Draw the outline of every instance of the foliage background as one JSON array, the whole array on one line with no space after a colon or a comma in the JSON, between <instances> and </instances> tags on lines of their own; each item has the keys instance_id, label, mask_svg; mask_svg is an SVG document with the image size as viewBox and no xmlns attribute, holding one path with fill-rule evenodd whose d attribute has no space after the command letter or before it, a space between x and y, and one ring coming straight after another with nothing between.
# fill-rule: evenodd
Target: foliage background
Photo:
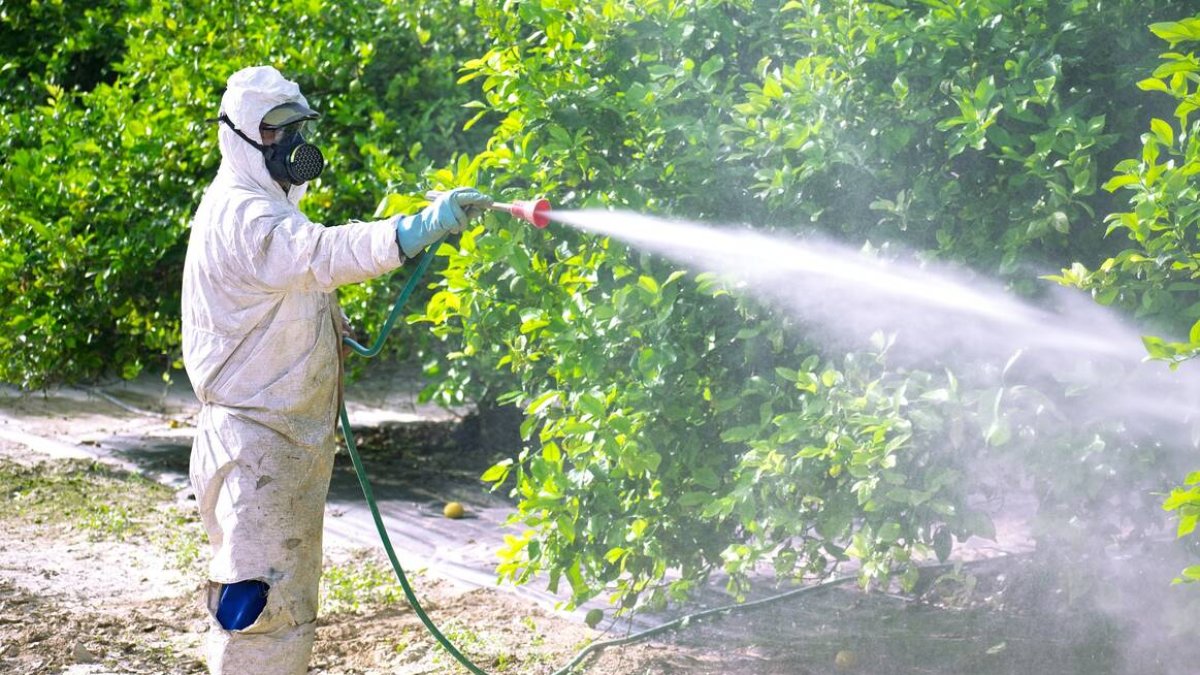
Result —
<instances>
[{"instance_id":1,"label":"foliage background","mask_svg":"<svg viewBox=\"0 0 1200 675\"><path fill-rule=\"evenodd\" d=\"M189 218L220 159L212 126L226 78L245 65L270 63L293 77L324 115L317 140L334 168L311 189L305 208L314 220L331 224L369 216L390 185L416 187L419 175L432 165L448 162L457 148L481 145L487 130L462 131L466 116L460 106L474 95L470 88L454 86L456 64L484 48L481 34L466 29L474 18L468 3L333 3L322 0L224 3L121 2L32 2L0 13L0 52L6 57L0 76L0 151L5 159L0 194L0 300L7 309L0 345L9 356L0 367L0 379L32 387L115 372L130 378L149 365L165 372L178 357L179 284ZM390 294L390 285L382 283L346 293L347 312L360 316L376 294Z\"/></svg>"},{"instance_id":2,"label":"foliage background","mask_svg":"<svg viewBox=\"0 0 1200 675\"><path fill-rule=\"evenodd\" d=\"M0 379L33 388L55 382L178 368L178 287L188 219L218 161L211 119L227 76L242 66L271 62L297 81L325 116L318 135L332 167L314 186L304 208L329 225L372 213L412 212L427 187L474 183L502 198L547 194L561 207L606 206L869 243L873 254L946 261L1006 282L1014 292L1038 299L1047 287L1037 276L1072 264L1057 277L1139 317L1165 337L1147 339L1151 355L1177 362L1197 354L1195 124L1197 57L1185 52L1157 53L1200 39L1187 2L1163 0L676 1L344 3L302 0L224 4L141 2L35 2L0 12L0 155L0 300L5 308ZM483 477L516 497L523 531L502 550L501 576L520 582L543 570L581 601L607 589L624 608L683 596L714 571L723 570L737 593L750 573L765 566L784 578L828 574L844 560L861 562L864 581L915 583L917 559L944 558L956 540L994 534L982 497L1036 482L1041 532L1060 542L1090 531L1152 532L1159 503L1147 496L1179 478L1175 452L1086 415L1065 426L1049 412L1070 405L1062 386L1046 379L1016 380L999 364L941 364L919 371L895 363L885 334L852 346L818 343L804 325L727 290L719 279L685 272L610 241L555 229L549 235L494 221L437 250L443 272L417 308L396 356L422 359L435 400L520 406L526 446ZM369 333L377 327L399 279L343 290L343 302ZM1191 479L1169 502L1194 527L1197 489Z\"/></svg>"}]
</instances>

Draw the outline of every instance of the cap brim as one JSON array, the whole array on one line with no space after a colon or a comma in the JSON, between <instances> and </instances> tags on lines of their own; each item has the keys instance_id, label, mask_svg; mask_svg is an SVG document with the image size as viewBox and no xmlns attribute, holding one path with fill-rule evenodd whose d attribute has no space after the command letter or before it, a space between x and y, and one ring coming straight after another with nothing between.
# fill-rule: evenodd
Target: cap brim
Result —
<instances>
[{"instance_id":1,"label":"cap brim","mask_svg":"<svg viewBox=\"0 0 1200 675\"><path fill-rule=\"evenodd\" d=\"M279 128L297 122L305 120L314 120L320 118L320 114L298 102L288 102L273 108L264 115L261 121L261 126L270 129Z\"/></svg>"}]
</instances>

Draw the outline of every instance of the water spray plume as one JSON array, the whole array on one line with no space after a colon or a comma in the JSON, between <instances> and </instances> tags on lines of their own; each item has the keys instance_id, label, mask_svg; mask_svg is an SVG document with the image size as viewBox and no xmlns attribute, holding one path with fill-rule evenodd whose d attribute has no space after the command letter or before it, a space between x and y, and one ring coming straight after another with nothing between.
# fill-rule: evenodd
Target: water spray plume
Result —
<instances>
[{"instance_id":1,"label":"water spray plume","mask_svg":"<svg viewBox=\"0 0 1200 675\"><path fill-rule=\"evenodd\" d=\"M922 316L942 316L997 324L1026 333L1026 338L1040 342L1061 343L1103 354L1127 354L1130 340L1136 345L1137 336L1074 334L1069 341L1046 324L1052 315L981 283L968 284L944 271L873 259L857 251L835 244L773 236L747 229L719 228L628 213L587 210L555 213L556 219L586 231L609 236L700 270L730 275L733 280L774 298L781 299L800 314L820 318L828 311L835 322L856 324L861 316L882 327L919 320L918 307Z\"/></svg>"},{"instance_id":2,"label":"water spray plume","mask_svg":"<svg viewBox=\"0 0 1200 675\"><path fill-rule=\"evenodd\" d=\"M539 198L532 200L515 200L511 203L494 202L488 208L497 211L504 212L529 223L540 229L547 227L550 221L551 205L547 199ZM444 191L430 191L426 193L426 198L432 201L442 195Z\"/></svg>"},{"instance_id":3,"label":"water spray plume","mask_svg":"<svg viewBox=\"0 0 1200 675\"><path fill-rule=\"evenodd\" d=\"M1056 289L1056 309L1045 308L1013 296L999 284L944 265L882 261L841 244L761 233L750 229L723 228L612 210L554 211L554 220L587 232L610 237L700 271L722 274L734 288L783 310L803 322L819 338L859 344L876 331L894 332L898 337L893 351L899 357L931 365L1019 362L1023 369L1050 374L1061 380L1094 379L1096 372L1124 373L1128 376L1119 388L1097 393L1096 408L1124 412L1140 411L1153 419L1175 423L1194 420L1200 401L1200 383L1184 374L1171 374L1160 364L1145 364L1141 333L1079 293Z\"/></svg>"}]
</instances>

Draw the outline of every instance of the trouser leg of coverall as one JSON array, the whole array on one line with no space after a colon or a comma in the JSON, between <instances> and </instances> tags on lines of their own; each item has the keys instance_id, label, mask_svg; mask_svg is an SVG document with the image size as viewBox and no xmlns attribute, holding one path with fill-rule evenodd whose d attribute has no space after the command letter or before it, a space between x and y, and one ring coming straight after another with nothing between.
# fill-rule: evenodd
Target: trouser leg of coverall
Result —
<instances>
[{"instance_id":1,"label":"trouser leg of coverall","mask_svg":"<svg viewBox=\"0 0 1200 675\"><path fill-rule=\"evenodd\" d=\"M192 451L192 480L204 526L212 543L208 605L212 616L205 652L212 675L302 675L307 672L314 636L317 598L322 559L321 536L325 500L332 468L332 442L327 451L299 448L278 433L257 424L204 409ZM260 579L269 585L266 604L256 621L243 630L227 631L214 619L221 585L249 579Z\"/></svg>"},{"instance_id":2,"label":"trouser leg of coverall","mask_svg":"<svg viewBox=\"0 0 1200 675\"><path fill-rule=\"evenodd\" d=\"M282 627L271 633L250 633L242 631L226 631L215 625L210 628L205 641L205 649L209 672L213 675L302 675L307 672L314 639L315 621L299 626ZM247 670L247 663L259 664L263 662L273 664L265 667L256 665L254 670Z\"/></svg>"}]
</instances>

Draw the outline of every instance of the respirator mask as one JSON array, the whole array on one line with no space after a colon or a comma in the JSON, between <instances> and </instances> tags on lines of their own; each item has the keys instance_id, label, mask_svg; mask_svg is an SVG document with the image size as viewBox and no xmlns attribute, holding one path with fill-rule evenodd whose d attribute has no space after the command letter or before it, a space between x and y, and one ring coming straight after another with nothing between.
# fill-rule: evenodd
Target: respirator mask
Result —
<instances>
[{"instance_id":1,"label":"respirator mask","mask_svg":"<svg viewBox=\"0 0 1200 675\"><path fill-rule=\"evenodd\" d=\"M275 132L275 142L269 146L259 143L250 138L235 126L228 116L223 114L217 119L228 125L236 134L263 154L267 169L272 179L287 185L300 185L319 177L326 163L320 149L305 140L303 132L306 121L318 117L316 113L297 103L289 103L274 108L263 117L261 129Z\"/></svg>"}]
</instances>

